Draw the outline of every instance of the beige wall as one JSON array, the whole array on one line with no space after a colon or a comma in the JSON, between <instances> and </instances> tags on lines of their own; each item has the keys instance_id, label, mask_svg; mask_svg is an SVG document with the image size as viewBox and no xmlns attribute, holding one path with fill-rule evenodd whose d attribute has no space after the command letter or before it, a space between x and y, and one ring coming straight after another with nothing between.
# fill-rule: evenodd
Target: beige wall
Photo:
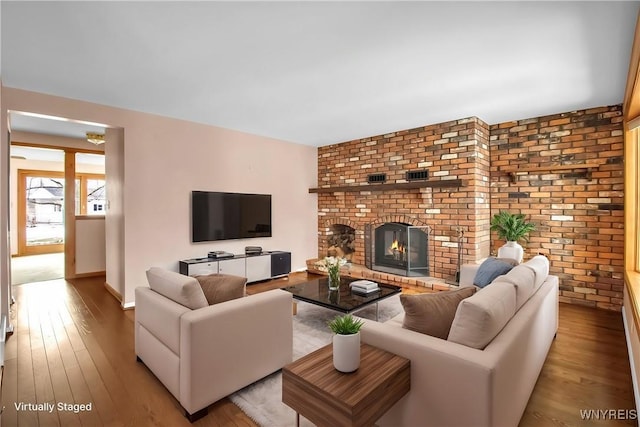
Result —
<instances>
[{"instance_id":1,"label":"beige wall","mask_svg":"<svg viewBox=\"0 0 640 427\"><path fill-rule=\"evenodd\" d=\"M105 233L106 251L105 255L106 269L106 283L120 295L125 295L125 239L124 234L125 230L124 193L124 130L120 128L114 129L106 129L105 136L105 166L107 171L106 180L107 213L105 217ZM134 305L133 301L122 300L125 307Z\"/></svg>"},{"instance_id":2,"label":"beige wall","mask_svg":"<svg viewBox=\"0 0 640 427\"><path fill-rule=\"evenodd\" d=\"M107 260L110 251L119 251L124 258L122 283L108 283L123 295L123 305L133 304L135 286L146 285L145 272L150 266L159 266L177 270L180 259L206 255L211 249L240 253L246 245L261 245L266 250L291 250L293 269L304 269L306 259L314 257L316 252L316 196L308 193L308 188L317 186L316 148L195 123L4 87L2 91L2 110L4 115L8 109L53 115L99 123L122 128L124 133L122 201L123 244L118 248L111 247L107 236ZM202 190L268 193L273 195L273 238L194 244L190 242L190 214L189 200L191 190ZM107 178L110 174L108 159L109 152L107 147ZM107 280L111 278L107 261ZM107 234L110 214L107 210ZM0 175L8 175L8 171L1 171ZM1 131L6 132L6 121Z\"/></svg>"},{"instance_id":3,"label":"beige wall","mask_svg":"<svg viewBox=\"0 0 640 427\"><path fill-rule=\"evenodd\" d=\"M102 217L94 218L80 218L76 219L76 271L78 275L105 271L106 266L105 261L105 219Z\"/></svg>"}]
</instances>

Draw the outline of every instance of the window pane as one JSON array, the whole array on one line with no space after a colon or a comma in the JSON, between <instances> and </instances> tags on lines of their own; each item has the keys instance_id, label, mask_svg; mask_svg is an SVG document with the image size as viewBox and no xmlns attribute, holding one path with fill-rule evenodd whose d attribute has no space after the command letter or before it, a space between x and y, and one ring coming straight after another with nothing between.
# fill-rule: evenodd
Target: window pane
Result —
<instances>
[{"instance_id":1,"label":"window pane","mask_svg":"<svg viewBox=\"0 0 640 427\"><path fill-rule=\"evenodd\" d=\"M101 179L87 179L87 215L104 215L104 207L106 202L105 189L105 181Z\"/></svg>"},{"instance_id":2,"label":"window pane","mask_svg":"<svg viewBox=\"0 0 640 427\"><path fill-rule=\"evenodd\" d=\"M26 201L27 215L26 246L32 246L64 243L64 179L33 176L26 177Z\"/></svg>"}]
</instances>

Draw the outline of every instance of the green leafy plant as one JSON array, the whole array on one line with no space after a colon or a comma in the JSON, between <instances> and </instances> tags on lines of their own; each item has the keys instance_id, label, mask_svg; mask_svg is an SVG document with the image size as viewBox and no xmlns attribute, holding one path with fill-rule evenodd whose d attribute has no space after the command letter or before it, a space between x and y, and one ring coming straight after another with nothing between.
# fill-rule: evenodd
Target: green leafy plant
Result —
<instances>
[{"instance_id":1,"label":"green leafy plant","mask_svg":"<svg viewBox=\"0 0 640 427\"><path fill-rule=\"evenodd\" d=\"M350 314L342 316L338 316L329 322L328 323L329 328L331 329L333 333L341 335L347 335L356 334L360 330L364 323L360 320L355 318Z\"/></svg>"},{"instance_id":2,"label":"green leafy plant","mask_svg":"<svg viewBox=\"0 0 640 427\"><path fill-rule=\"evenodd\" d=\"M527 222L524 214L513 214L506 211L501 211L492 217L490 225L490 230L496 232L501 239L508 241L516 241L523 240L528 241L528 234L535 229L535 224L531 222Z\"/></svg>"}]
</instances>

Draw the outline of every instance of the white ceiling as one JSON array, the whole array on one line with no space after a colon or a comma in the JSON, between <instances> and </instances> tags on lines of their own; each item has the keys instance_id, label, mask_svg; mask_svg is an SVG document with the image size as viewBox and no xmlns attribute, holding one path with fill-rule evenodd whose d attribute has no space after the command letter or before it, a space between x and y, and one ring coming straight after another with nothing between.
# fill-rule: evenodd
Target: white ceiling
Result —
<instances>
[{"instance_id":1,"label":"white ceiling","mask_svg":"<svg viewBox=\"0 0 640 427\"><path fill-rule=\"evenodd\" d=\"M1 4L2 74L3 85L230 128L299 143L317 146L476 115L490 124L622 102L639 2L206 2L15 2L3 0Z\"/></svg>"}]
</instances>

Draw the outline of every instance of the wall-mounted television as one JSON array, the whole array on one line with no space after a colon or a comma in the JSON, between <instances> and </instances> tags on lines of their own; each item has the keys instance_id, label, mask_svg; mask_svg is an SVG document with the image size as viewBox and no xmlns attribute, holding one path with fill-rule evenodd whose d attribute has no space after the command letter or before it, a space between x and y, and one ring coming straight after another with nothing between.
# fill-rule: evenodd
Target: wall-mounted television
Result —
<instances>
[{"instance_id":1,"label":"wall-mounted television","mask_svg":"<svg viewBox=\"0 0 640 427\"><path fill-rule=\"evenodd\" d=\"M272 237L271 214L271 195L200 191L192 191L191 201L192 227L192 242L199 242L223 240L268 237Z\"/></svg>"}]
</instances>

